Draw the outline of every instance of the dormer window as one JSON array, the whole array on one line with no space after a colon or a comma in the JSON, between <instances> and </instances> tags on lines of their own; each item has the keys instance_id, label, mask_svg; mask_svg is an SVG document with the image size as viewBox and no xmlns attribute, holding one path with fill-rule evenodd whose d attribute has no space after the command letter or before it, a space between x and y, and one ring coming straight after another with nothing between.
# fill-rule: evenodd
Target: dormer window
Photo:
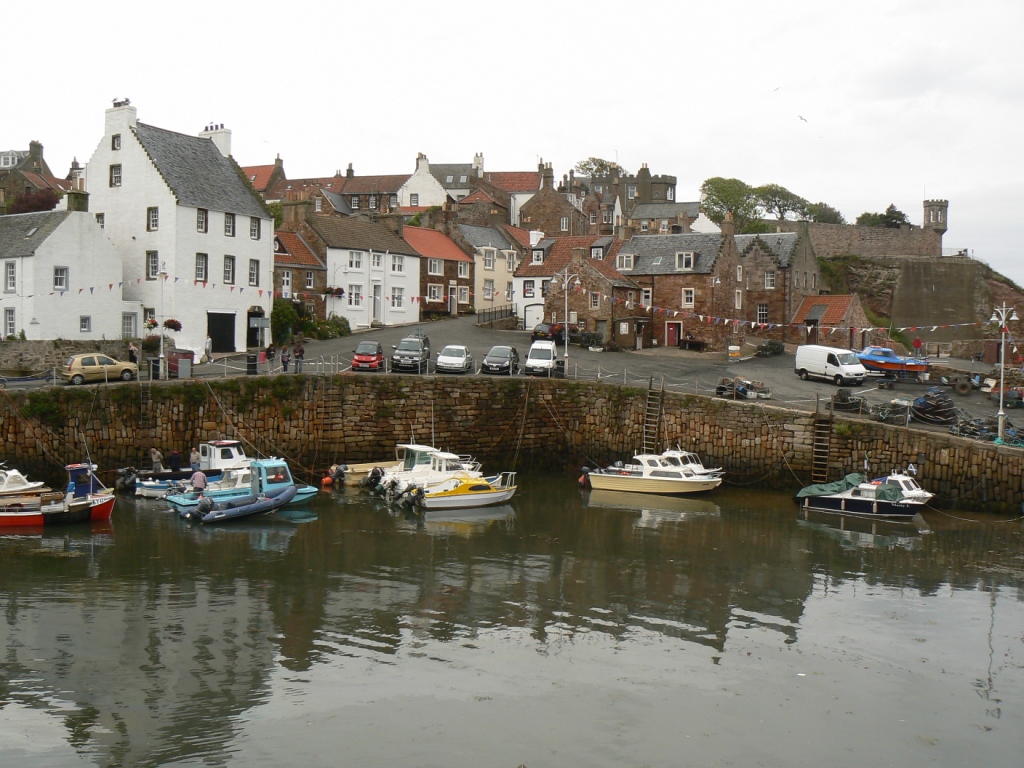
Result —
<instances>
[{"instance_id":1,"label":"dormer window","mask_svg":"<svg viewBox=\"0 0 1024 768\"><path fill-rule=\"evenodd\" d=\"M353 210L358 210L360 206L360 200L359 195L353 195L351 198L350 205Z\"/></svg>"},{"instance_id":2,"label":"dormer window","mask_svg":"<svg viewBox=\"0 0 1024 768\"><path fill-rule=\"evenodd\" d=\"M463 175L461 176L460 177L460 183L466 183L467 181L467 176Z\"/></svg>"},{"instance_id":3,"label":"dormer window","mask_svg":"<svg viewBox=\"0 0 1024 768\"><path fill-rule=\"evenodd\" d=\"M616 256L616 269L621 270L633 270L635 255L631 253L620 253Z\"/></svg>"},{"instance_id":4,"label":"dormer window","mask_svg":"<svg viewBox=\"0 0 1024 768\"><path fill-rule=\"evenodd\" d=\"M694 267L694 252L676 252L676 269L684 271L692 271Z\"/></svg>"},{"instance_id":5,"label":"dormer window","mask_svg":"<svg viewBox=\"0 0 1024 768\"><path fill-rule=\"evenodd\" d=\"M454 182L454 177L453 175L449 175L447 176L446 177L446 183L450 184Z\"/></svg>"},{"instance_id":6,"label":"dormer window","mask_svg":"<svg viewBox=\"0 0 1024 768\"><path fill-rule=\"evenodd\" d=\"M603 260L604 254L603 250L600 246L596 246L591 248L590 255L592 259L599 260Z\"/></svg>"},{"instance_id":7,"label":"dormer window","mask_svg":"<svg viewBox=\"0 0 1024 768\"><path fill-rule=\"evenodd\" d=\"M642 220L640 226L640 232L645 233L649 231L649 224L647 220Z\"/></svg>"},{"instance_id":8,"label":"dormer window","mask_svg":"<svg viewBox=\"0 0 1024 768\"><path fill-rule=\"evenodd\" d=\"M544 251L541 249L536 249L532 251L532 264L544 264Z\"/></svg>"}]
</instances>

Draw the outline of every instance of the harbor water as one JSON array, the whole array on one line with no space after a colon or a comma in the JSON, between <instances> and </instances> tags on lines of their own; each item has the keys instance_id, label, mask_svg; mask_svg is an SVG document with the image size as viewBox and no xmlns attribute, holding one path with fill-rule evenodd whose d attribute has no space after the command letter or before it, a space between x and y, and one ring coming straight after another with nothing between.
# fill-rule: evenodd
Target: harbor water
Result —
<instances>
[{"instance_id":1,"label":"harbor water","mask_svg":"<svg viewBox=\"0 0 1024 768\"><path fill-rule=\"evenodd\" d=\"M907 766L1020 765L1024 737L1024 541L1020 519L929 511L925 527L801 515L790 497L726 485L710 494L680 499L579 491L575 476L527 474L511 503L488 509L408 518L358 489L322 493L310 504L284 514L216 527L185 523L160 501L119 498L110 524L0 534L0 635L0 766L509 766Z\"/></svg>"}]
</instances>

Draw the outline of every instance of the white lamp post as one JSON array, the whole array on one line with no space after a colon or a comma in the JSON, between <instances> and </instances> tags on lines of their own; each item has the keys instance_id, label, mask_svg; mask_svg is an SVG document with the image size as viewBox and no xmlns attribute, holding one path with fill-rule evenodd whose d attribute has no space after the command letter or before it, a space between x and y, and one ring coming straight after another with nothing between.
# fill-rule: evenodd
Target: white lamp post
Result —
<instances>
[{"instance_id":1,"label":"white lamp post","mask_svg":"<svg viewBox=\"0 0 1024 768\"><path fill-rule=\"evenodd\" d=\"M565 310L563 320L563 324L564 328L563 332L564 354L565 375L568 376L569 321L568 304L568 289L570 282L574 280L573 286L579 287L581 283L577 273L570 274L568 271L570 266L568 263L563 271L555 273L553 276L561 285L564 295L564 306Z\"/></svg>"},{"instance_id":2,"label":"white lamp post","mask_svg":"<svg viewBox=\"0 0 1024 768\"><path fill-rule=\"evenodd\" d=\"M159 359L159 378L165 380L167 376L165 364L164 345L164 334L163 321L166 319L164 313L164 283L168 275L166 270L165 263L161 263L160 270L157 275L160 281L161 303L161 320L158 326L160 336Z\"/></svg>"},{"instance_id":3,"label":"white lamp post","mask_svg":"<svg viewBox=\"0 0 1024 768\"><path fill-rule=\"evenodd\" d=\"M1005 426L1004 397L1005 352L1008 321L1019 321L1013 307L1006 306L1005 302L999 307L995 307L989 323L999 323L1001 336L1000 357L1000 389L998 419L998 440L1003 441Z\"/></svg>"}]
</instances>

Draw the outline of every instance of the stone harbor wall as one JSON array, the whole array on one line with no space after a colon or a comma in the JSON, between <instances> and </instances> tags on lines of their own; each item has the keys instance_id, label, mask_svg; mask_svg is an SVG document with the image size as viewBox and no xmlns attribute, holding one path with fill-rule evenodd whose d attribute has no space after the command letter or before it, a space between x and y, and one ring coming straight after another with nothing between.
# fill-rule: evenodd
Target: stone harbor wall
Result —
<instances>
[{"instance_id":1,"label":"stone harbor wall","mask_svg":"<svg viewBox=\"0 0 1024 768\"><path fill-rule=\"evenodd\" d=\"M575 481L581 466L627 461L641 445L647 390L607 384L545 379L341 374L332 376L243 377L193 382L165 382L50 388L24 393L6 389L0 397L0 444L5 462L33 476L59 481L63 464L84 459L86 446L107 480L122 466L148 467L148 448L186 453L198 442L224 437L244 440L248 453L286 457L301 478L314 480L333 462L383 461L393 456L395 444L415 441L473 455L485 462L485 470L563 469ZM863 469L865 457L872 476L914 463L921 483L939 496L937 504L1019 511L1024 451L977 442L943 433L903 428L856 418L837 417L833 426L830 479ZM665 392L661 444L694 450L708 463L726 468L728 483L793 491L810 480L813 414L779 408L762 401L734 401Z\"/></svg>"}]
</instances>

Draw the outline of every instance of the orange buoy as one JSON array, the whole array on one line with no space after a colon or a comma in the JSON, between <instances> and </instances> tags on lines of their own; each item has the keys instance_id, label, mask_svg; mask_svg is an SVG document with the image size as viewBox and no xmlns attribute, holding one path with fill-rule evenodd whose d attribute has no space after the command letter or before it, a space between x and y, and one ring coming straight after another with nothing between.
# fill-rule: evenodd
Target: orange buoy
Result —
<instances>
[{"instance_id":1,"label":"orange buoy","mask_svg":"<svg viewBox=\"0 0 1024 768\"><path fill-rule=\"evenodd\" d=\"M331 476L326 476L322 478L321 485L323 487L327 487L333 485L333 480Z\"/></svg>"}]
</instances>

